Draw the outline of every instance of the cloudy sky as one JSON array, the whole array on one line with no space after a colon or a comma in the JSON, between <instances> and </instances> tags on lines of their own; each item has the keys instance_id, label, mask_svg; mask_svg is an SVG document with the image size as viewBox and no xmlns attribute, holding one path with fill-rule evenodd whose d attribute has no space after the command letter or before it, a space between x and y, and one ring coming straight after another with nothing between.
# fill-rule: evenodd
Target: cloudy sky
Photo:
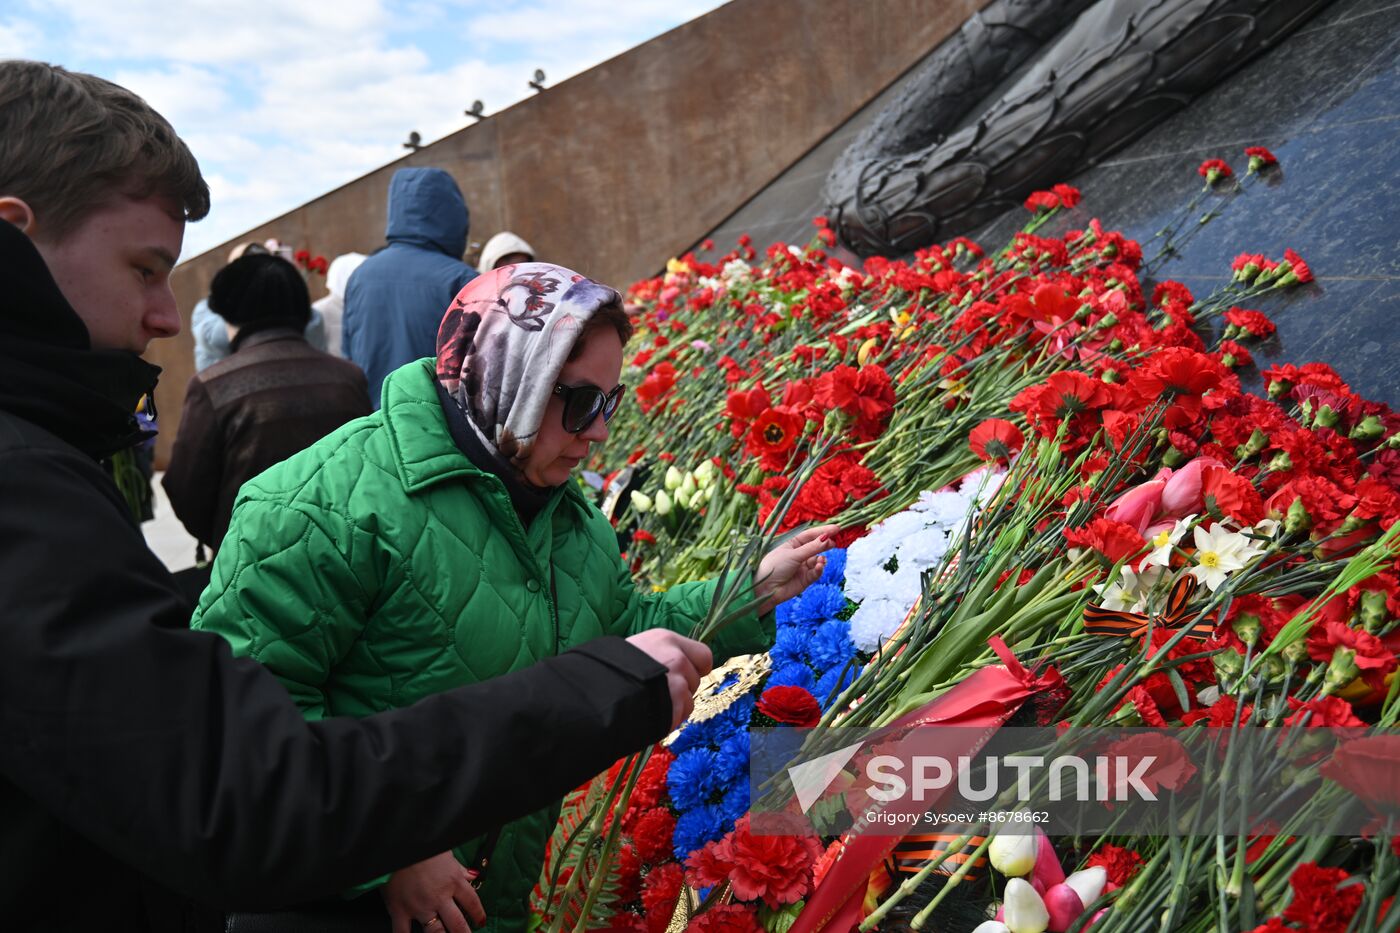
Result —
<instances>
[{"instance_id":1,"label":"cloudy sky","mask_svg":"<svg viewBox=\"0 0 1400 933\"><path fill-rule=\"evenodd\" d=\"M413 129L428 143L472 122L462 112L479 98L489 115L532 93L526 83L536 67L544 69L552 85L721 5L723 0L319 0L299 3L261 0L8 0L0 8L0 57L35 58L109 78L141 94L173 123L199 160L212 189L213 207L208 219L188 227L183 257L189 258L403 154L402 144Z\"/></svg>"}]
</instances>

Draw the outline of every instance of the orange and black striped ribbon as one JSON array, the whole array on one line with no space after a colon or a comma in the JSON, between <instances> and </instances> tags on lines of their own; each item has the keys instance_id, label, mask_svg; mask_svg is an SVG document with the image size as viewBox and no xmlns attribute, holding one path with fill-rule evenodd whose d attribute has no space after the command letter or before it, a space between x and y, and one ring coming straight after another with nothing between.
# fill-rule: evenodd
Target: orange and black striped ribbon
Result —
<instances>
[{"instance_id":1,"label":"orange and black striped ribbon","mask_svg":"<svg viewBox=\"0 0 1400 933\"><path fill-rule=\"evenodd\" d=\"M902 874L916 874L930 861L947 850L950 845L963 837L957 833L936 833L905 836L898 844L892 854L898 872ZM973 853L985 841L984 837L972 836L960 850L945 857L935 872L950 875L964 863L973 858ZM974 859L966 877L970 881L976 879L987 863L986 855L980 855Z\"/></svg>"},{"instance_id":2,"label":"orange and black striped ribbon","mask_svg":"<svg viewBox=\"0 0 1400 933\"><path fill-rule=\"evenodd\" d=\"M1084 609L1085 630L1091 634L1121 637L1137 637L1146 633L1151 625L1173 630L1189 626L1188 637L1200 640L1210 639L1216 626L1208 618L1191 624L1193 613L1186 608L1198 590L1199 584L1195 577L1185 574L1173 585L1164 612L1154 617L1134 612L1107 609L1091 604Z\"/></svg>"}]
</instances>

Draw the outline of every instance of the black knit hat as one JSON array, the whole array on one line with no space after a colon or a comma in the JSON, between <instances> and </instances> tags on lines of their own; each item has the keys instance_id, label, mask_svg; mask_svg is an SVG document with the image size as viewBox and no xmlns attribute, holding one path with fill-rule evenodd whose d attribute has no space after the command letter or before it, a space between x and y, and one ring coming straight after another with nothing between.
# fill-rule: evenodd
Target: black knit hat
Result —
<instances>
[{"instance_id":1,"label":"black knit hat","mask_svg":"<svg viewBox=\"0 0 1400 933\"><path fill-rule=\"evenodd\" d=\"M247 254L227 265L216 274L210 286L209 307L226 321L244 331L264 330L270 327L290 327L300 330L306 328L311 316L309 292L300 272L290 263L274 254Z\"/></svg>"}]
</instances>

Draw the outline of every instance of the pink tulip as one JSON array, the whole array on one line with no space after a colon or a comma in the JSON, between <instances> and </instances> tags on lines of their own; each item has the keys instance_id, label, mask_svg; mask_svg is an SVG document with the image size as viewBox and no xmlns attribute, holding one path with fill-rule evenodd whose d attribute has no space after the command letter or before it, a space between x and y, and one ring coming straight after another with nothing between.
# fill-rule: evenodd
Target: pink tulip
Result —
<instances>
[{"instance_id":1,"label":"pink tulip","mask_svg":"<svg viewBox=\"0 0 1400 933\"><path fill-rule=\"evenodd\" d=\"M1043 893L1050 888L1065 881L1065 874L1058 857L1048 836L1037 830L1038 844L1037 860L1033 872L1033 885L1036 881L1041 883L1040 892Z\"/></svg>"},{"instance_id":2,"label":"pink tulip","mask_svg":"<svg viewBox=\"0 0 1400 933\"><path fill-rule=\"evenodd\" d=\"M1054 886L1045 893L1044 900L1049 916L1048 930L1052 933L1064 933L1084 911L1084 904L1073 888L1062 883Z\"/></svg>"},{"instance_id":3,"label":"pink tulip","mask_svg":"<svg viewBox=\"0 0 1400 933\"><path fill-rule=\"evenodd\" d=\"M1154 479L1129 490L1112 503L1105 511L1105 518L1127 524L1142 532L1146 530L1160 509L1163 490L1167 484L1166 479Z\"/></svg>"},{"instance_id":4,"label":"pink tulip","mask_svg":"<svg viewBox=\"0 0 1400 933\"><path fill-rule=\"evenodd\" d=\"M1167 516L1174 518L1182 518L1189 514L1198 514L1205 509L1202 488L1203 471L1210 466L1224 466L1217 460L1210 457L1197 457L1175 472L1168 478L1162 492L1160 503L1161 511Z\"/></svg>"}]
</instances>

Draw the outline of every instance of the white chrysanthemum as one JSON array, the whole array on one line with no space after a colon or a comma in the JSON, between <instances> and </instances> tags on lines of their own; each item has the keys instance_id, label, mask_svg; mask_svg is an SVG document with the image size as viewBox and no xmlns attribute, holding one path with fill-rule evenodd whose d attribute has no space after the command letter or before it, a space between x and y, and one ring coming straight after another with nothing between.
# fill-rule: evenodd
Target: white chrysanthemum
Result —
<instances>
[{"instance_id":1,"label":"white chrysanthemum","mask_svg":"<svg viewBox=\"0 0 1400 933\"><path fill-rule=\"evenodd\" d=\"M910 511L916 511L926 524L937 524L949 529L961 523L967 514L970 502L967 498L957 492L921 493L920 501Z\"/></svg>"},{"instance_id":2,"label":"white chrysanthemum","mask_svg":"<svg viewBox=\"0 0 1400 933\"><path fill-rule=\"evenodd\" d=\"M949 533L941 526L929 526L907 537L896 552L900 570L903 571L907 564L920 571L938 565L946 554L949 547Z\"/></svg>"},{"instance_id":3,"label":"white chrysanthemum","mask_svg":"<svg viewBox=\"0 0 1400 933\"><path fill-rule=\"evenodd\" d=\"M752 269L744 260L736 258L726 263L720 274L722 279L732 288L736 286L747 284L752 279Z\"/></svg>"},{"instance_id":4,"label":"white chrysanthemum","mask_svg":"<svg viewBox=\"0 0 1400 933\"><path fill-rule=\"evenodd\" d=\"M874 597L864 601L850 619L850 636L857 649L866 652L871 652L883 641L888 640L902 622L909 608L891 600Z\"/></svg>"}]
</instances>

